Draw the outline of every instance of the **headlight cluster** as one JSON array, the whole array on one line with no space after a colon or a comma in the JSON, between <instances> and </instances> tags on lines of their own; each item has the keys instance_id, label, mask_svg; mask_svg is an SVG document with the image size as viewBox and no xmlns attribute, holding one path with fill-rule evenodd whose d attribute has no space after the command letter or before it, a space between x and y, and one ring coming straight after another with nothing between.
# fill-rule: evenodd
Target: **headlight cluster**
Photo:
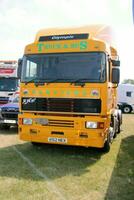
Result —
<instances>
[{"instance_id":1,"label":"headlight cluster","mask_svg":"<svg viewBox=\"0 0 134 200\"><path fill-rule=\"evenodd\" d=\"M23 118L23 124L26 125L32 125L33 121L31 118Z\"/></svg>"},{"instance_id":2,"label":"headlight cluster","mask_svg":"<svg viewBox=\"0 0 134 200\"><path fill-rule=\"evenodd\" d=\"M104 122L97 122L91 121L87 121L85 125L87 127L85 128L92 129L103 129L104 127Z\"/></svg>"},{"instance_id":3,"label":"headlight cluster","mask_svg":"<svg viewBox=\"0 0 134 200\"><path fill-rule=\"evenodd\" d=\"M96 129L97 127L97 122L94 122L90 121L92 122L88 121L86 123L86 128Z\"/></svg>"}]
</instances>

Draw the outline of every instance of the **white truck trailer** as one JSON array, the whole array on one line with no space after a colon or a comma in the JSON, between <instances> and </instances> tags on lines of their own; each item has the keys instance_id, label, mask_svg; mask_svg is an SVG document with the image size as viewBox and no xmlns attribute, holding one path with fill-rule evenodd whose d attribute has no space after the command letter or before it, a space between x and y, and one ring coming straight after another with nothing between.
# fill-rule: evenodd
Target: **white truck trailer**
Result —
<instances>
[{"instance_id":1,"label":"white truck trailer","mask_svg":"<svg viewBox=\"0 0 134 200\"><path fill-rule=\"evenodd\" d=\"M132 84L119 84L118 91L118 105L120 109L121 109L123 113L130 113L134 111L134 85Z\"/></svg>"},{"instance_id":2,"label":"white truck trailer","mask_svg":"<svg viewBox=\"0 0 134 200\"><path fill-rule=\"evenodd\" d=\"M0 60L0 105L7 103L11 97L12 98L15 97L15 96L18 92L19 90L18 85L19 87L18 83L17 72L17 61L11 60Z\"/></svg>"}]
</instances>

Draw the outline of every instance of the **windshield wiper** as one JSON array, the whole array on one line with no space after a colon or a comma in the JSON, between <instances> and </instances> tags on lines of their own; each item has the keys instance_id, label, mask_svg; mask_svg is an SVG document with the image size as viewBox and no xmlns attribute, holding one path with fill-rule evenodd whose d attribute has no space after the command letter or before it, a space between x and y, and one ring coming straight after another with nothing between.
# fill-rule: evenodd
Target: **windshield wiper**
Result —
<instances>
[{"instance_id":1,"label":"windshield wiper","mask_svg":"<svg viewBox=\"0 0 134 200\"><path fill-rule=\"evenodd\" d=\"M58 81L64 81L64 82L71 81L69 79L60 79L61 78L53 79L49 81L47 83L53 83ZM71 80L72 80L72 79Z\"/></svg>"},{"instance_id":2,"label":"windshield wiper","mask_svg":"<svg viewBox=\"0 0 134 200\"><path fill-rule=\"evenodd\" d=\"M81 87L85 86L86 82L82 82L85 80L90 80L88 79L84 79L80 78L82 79L76 79L72 81L71 82L71 86L73 84L83 86Z\"/></svg>"},{"instance_id":3,"label":"windshield wiper","mask_svg":"<svg viewBox=\"0 0 134 200\"><path fill-rule=\"evenodd\" d=\"M92 82L92 83L98 80L99 79L93 79L89 78L91 79L87 78L82 78L84 79L80 78L82 79L74 79L71 83L71 84L78 83L85 83L83 84L88 83ZM88 81L88 82L87 83L87 81Z\"/></svg>"},{"instance_id":4,"label":"windshield wiper","mask_svg":"<svg viewBox=\"0 0 134 200\"><path fill-rule=\"evenodd\" d=\"M47 84L59 81L60 80L66 80L64 79L58 79L60 78L55 79L51 79L39 78L35 78L35 77L31 79L26 82L26 84L29 83L33 82L37 84L42 83L47 83Z\"/></svg>"},{"instance_id":5,"label":"windshield wiper","mask_svg":"<svg viewBox=\"0 0 134 200\"><path fill-rule=\"evenodd\" d=\"M90 80L88 79L78 79L74 80L70 79L62 79L56 78L58 79L54 79L47 82L47 83L51 83L63 80L64 82L68 82L72 84L75 83L86 84L82 81L81 83L81 80Z\"/></svg>"},{"instance_id":6,"label":"windshield wiper","mask_svg":"<svg viewBox=\"0 0 134 200\"><path fill-rule=\"evenodd\" d=\"M75 80L71 81L71 85L73 83L77 83L81 80L84 80L82 79L73 79Z\"/></svg>"},{"instance_id":7,"label":"windshield wiper","mask_svg":"<svg viewBox=\"0 0 134 200\"><path fill-rule=\"evenodd\" d=\"M76 83L86 83L82 81L86 80L85 81L90 79L84 79L80 78L82 79L76 79L71 82L71 84Z\"/></svg>"}]
</instances>

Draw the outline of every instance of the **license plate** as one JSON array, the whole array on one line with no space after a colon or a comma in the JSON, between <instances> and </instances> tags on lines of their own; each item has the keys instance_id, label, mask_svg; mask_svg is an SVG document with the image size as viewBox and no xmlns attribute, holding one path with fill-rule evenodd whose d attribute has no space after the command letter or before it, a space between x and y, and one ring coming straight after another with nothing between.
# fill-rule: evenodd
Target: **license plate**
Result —
<instances>
[{"instance_id":1,"label":"license plate","mask_svg":"<svg viewBox=\"0 0 134 200\"><path fill-rule=\"evenodd\" d=\"M16 120L4 120L4 123L15 124L16 124Z\"/></svg>"},{"instance_id":2,"label":"license plate","mask_svg":"<svg viewBox=\"0 0 134 200\"><path fill-rule=\"evenodd\" d=\"M61 138L49 137L48 140L48 142L61 143L67 143L67 138Z\"/></svg>"}]
</instances>

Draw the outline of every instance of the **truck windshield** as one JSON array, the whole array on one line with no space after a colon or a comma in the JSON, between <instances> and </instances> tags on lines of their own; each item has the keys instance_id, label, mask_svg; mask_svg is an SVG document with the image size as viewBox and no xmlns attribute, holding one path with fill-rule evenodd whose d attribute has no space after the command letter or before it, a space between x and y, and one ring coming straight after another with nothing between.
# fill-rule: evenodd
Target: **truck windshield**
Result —
<instances>
[{"instance_id":1,"label":"truck windshield","mask_svg":"<svg viewBox=\"0 0 134 200\"><path fill-rule=\"evenodd\" d=\"M92 52L88 53L68 53L56 54L28 55L24 56L23 60L22 81L23 82L76 82L104 82L106 77L106 57L104 53L100 52Z\"/></svg>"},{"instance_id":2,"label":"truck windshield","mask_svg":"<svg viewBox=\"0 0 134 200\"><path fill-rule=\"evenodd\" d=\"M17 89L18 85L18 79L16 78L0 78L0 91L10 91L8 92L15 91Z\"/></svg>"}]
</instances>

